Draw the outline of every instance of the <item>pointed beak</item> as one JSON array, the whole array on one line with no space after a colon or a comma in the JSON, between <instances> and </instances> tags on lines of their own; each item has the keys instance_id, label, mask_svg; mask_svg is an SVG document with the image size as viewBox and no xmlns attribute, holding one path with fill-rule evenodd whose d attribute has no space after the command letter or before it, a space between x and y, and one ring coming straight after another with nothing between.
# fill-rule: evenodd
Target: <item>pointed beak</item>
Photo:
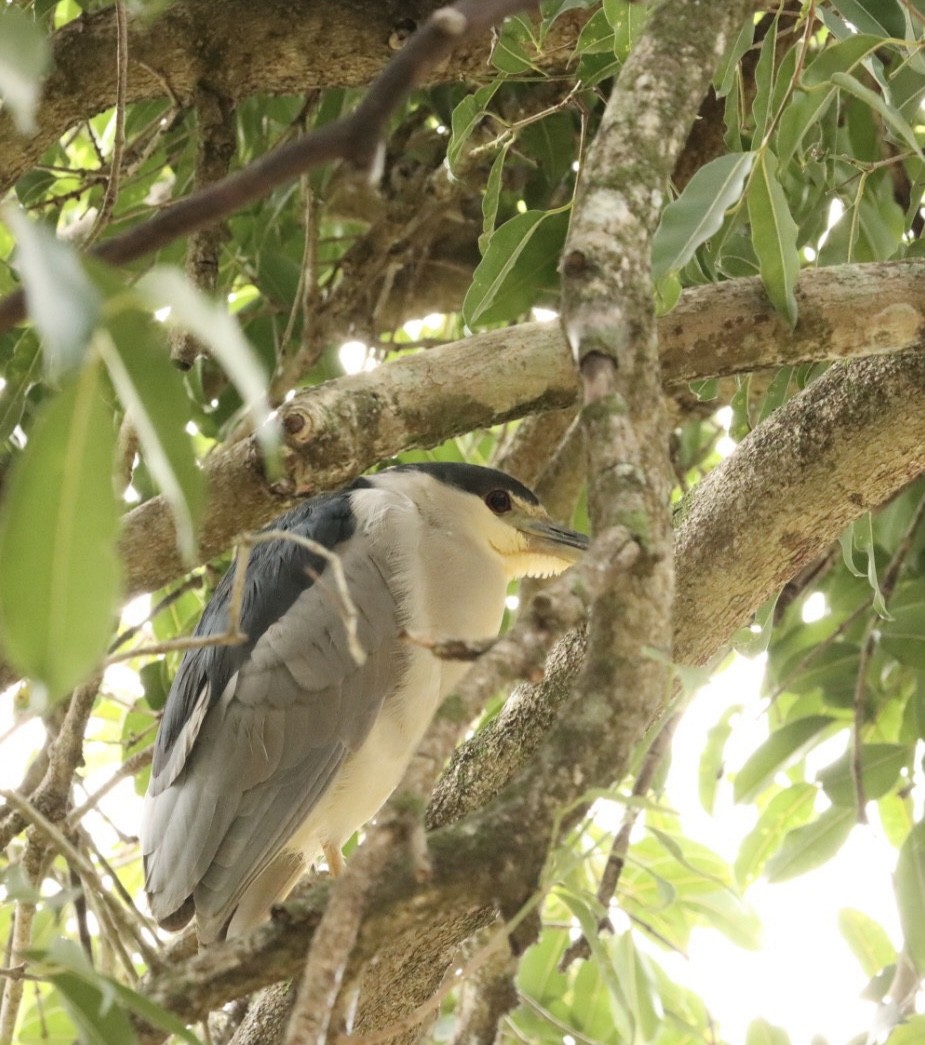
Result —
<instances>
[{"instance_id":1,"label":"pointed beak","mask_svg":"<svg viewBox=\"0 0 925 1045\"><path fill-rule=\"evenodd\" d=\"M548 555L571 564L578 561L589 544L589 538L580 532L561 526L549 520L532 517L524 517L516 522L516 528L530 538L531 550L534 554Z\"/></svg>"}]
</instances>

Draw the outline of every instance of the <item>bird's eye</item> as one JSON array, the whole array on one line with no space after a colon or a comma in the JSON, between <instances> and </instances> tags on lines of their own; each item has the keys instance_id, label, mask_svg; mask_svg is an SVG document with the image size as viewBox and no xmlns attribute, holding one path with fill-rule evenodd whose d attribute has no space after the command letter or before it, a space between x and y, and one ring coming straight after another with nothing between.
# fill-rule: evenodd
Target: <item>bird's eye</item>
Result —
<instances>
[{"instance_id":1,"label":"bird's eye","mask_svg":"<svg viewBox=\"0 0 925 1045\"><path fill-rule=\"evenodd\" d=\"M512 510L512 504L510 496L506 490L498 489L488 493L485 498L485 502L489 509L496 514L503 514Z\"/></svg>"}]
</instances>

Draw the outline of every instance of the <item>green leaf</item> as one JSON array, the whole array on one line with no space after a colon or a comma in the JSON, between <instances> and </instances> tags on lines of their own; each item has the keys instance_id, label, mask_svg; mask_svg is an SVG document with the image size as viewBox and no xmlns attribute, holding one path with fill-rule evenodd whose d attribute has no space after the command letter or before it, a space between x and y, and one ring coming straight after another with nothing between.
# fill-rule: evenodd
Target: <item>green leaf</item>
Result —
<instances>
[{"instance_id":1,"label":"green leaf","mask_svg":"<svg viewBox=\"0 0 925 1045\"><path fill-rule=\"evenodd\" d=\"M732 721L742 710L742 705L736 704L726 709L718 721L710 728L699 763L698 782L700 803L706 812L712 813L718 784L723 775L725 746L732 732Z\"/></svg>"},{"instance_id":2,"label":"green leaf","mask_svg":"<svg viewBox=\"0 0 925 1045\"><path fill-rule=\"evenodd\" d=\"M764 138L770 114L775 72L778 64L777 53L779 18L775 17L772 28L765 36L760 47L759 57L754 69L755 93L750 108L754 126L753 142L761 142Z\"/></svg>"},{"instance_id":3,"label":"green leaf","mask_svg":"<svg viewBox=\"0 0 925 1045\"><path fill-rule=\"evenodd\" d=\"M597 961L582 962L567 996L570 1002L563 1021L580 1039L598 1042L612 1034L615 1021L615 1006L617 1016L623 1016L624 1003L615 1003L609 993Z\"/></svg>"},{"instance_id":4,"label":"green leaf","mask_svg":"<svg viewBox=\"0 0 925 1045\"><path fill-rule=\"evenodd\" d=\"M780 165L786 167L802 143L808 131L817 126L825 111L837 94L835 87L828 84L828 88L809 92L795 91L784 109L779 121L775 144Z\"/></svg>"},{"instance_id":5,"label":"green leaf","mask_svg":"<svg viewBox=\"0 0 925 1045\"><path fill-rule=\"evenodd\" d=\"M447 148L447 163L452 174L458 173L459 160L466 143L477 125L484 118L489 103L502 82L499 78L465 97L454 108L451 118L451 133Z\"/></svg>"},{"instance_id":6,"label":"green leaf","mask_svg":"<svg viewBox=\"0 0 925 1045\"><path fill-rule=\"evenodd\" d=\"M610 948L613 965L639 1038L644 1041L653 1041L664 1018L664 1014L656 988L654 974L646 957L636 949L631 932L625 932L615 938Z\"/></svg>"},{"instance_id":7,"label":"green leaf","mask_svg":"<svg viewBox=\"0 0 925 1045\"><path fill-rule=\"evenodd\" d=\"M836 72L831 77L833 84L861 100L880 116L894 131L899 139L911 148L920 158L925 159L922 149L915 132L895 107L888 104L881 95L862 84L848 73Z\"/></svg>"},{"instance_id":8,"label":"green leaf","mask_svg":"<svg viewBox=\"0 0 925 1045\"><path fill-rule=\"evenodd\" d=\"M184 429L189 417L182 379L158 342L148 318L133 312L123 312L109 320L109 336L101 334L98 345L117 392L135 428L148 467L170 507L174 518L178 547L185 562L192 564L196 554L196 533L204 501L204 485L202 475L197 466L190 439Z\"/></svg>"},{"instance_id":9,"label":"green leaf","mask_svg":"<svg viewBox=\"0 0 925 1045\"><path fill-rule=\"evenodd\" d=\"M513 15L505 19L496 38L491 54L491 63L502 72L513 75L528 73L541 73L539 67L530 60L529 51L535 51L535 43L530 22L522 16Z\"/></svg>"},{"instance_id":10,"label":"green leaf","mask_svg":"<svg viewBox=\"0 0 925 1045\"><path fill-rule=\"evenodd\" d=\"M789 832L779 852L767 864L767 877L770 882L780 882L807 872L831 859L844 843L856 821L856 814L854 808L836 807L832 806L814 821Z\"/></svg>"},{"instance_id":11,"label":"green leaf","mask_svg":"<svg viewBox=\"0 0 925 1045\"><path fill-rule=\"evenodd\" d=\"M485 254L492 234L495 228L502 184L502 176L504 167L510 147L513 143L513 139L509 139L499 151L492 164L486 183L485 191L482 202L483 224L483 230L479 237L479 249L481 254Z\"/></svg>"},{"instance_id":12,"label":"green leaf","mask_svg":"<svg viewBox=\"0 0 925 1045\"><path fill-rule=\"evenodd\" d=\"M584 967L592 967L595 971L595 976L599 975L610 994L612 1021L623 1040L631 1040L635 1037L630 1015L627 1010L627 1000L621 983L614 968L605 943L598 930L599 914L594 911L585 898L566 888L561 888L558 893L571 912L577 919L590 948L595 961L584 963Z\"/></svg>"},{"instance_id":13,"label":"green leaf","mask_svg":"<svg viewBox=\"0 0 925 1045\"><path fill-rule=\"evenodd\" d=\"M785 724L771 734L749 758L736 776L734 788L735 800L739 802L751 801L771 780L778 771L811 748L822 739L821 734L836 721L832 716L810 715Z\"/></svg>"},{"instance_id":14,"label":"green leaf","mask_svg":"<svg viewBox=\"0 0 925 1045\"><path fill-rule=\"evenodd\" d=\"M761 278L772 304L784 316L791 327L797 323L798 311L795 288L800 266L799 253L797 249L797 226L790 212L786 198L777 176L777 159L768 149L759 154L752 174L747 195L753 246L758 259Z\"/></svg>"},{"instance_id":15,"label":"green leaf","mask_svg":"<svg viewBox=\"0 0 925 1045\"><path fill-rule=\"evenodd\" d=\"M562 111L551 113L544 118L528 124L518 131L517 143L535 162L538 174L550 189L556 188L568 174L576 157L574 120L570 114Z\"/></svg>"},{"instance_id":16,"label":"green leaf","mask_svg":"<svg viewBox=\"0 0 925 1045\"><path fill-rule=\"evenodd\" d=\"M538 290L555 278L557 261L568 225L568 207L550 211L533 210L517 215L500 226L491 236L487 250L476 269L463 304L463 315L466 323L472 328L478 323L495 323L521 316L534 302Z\"/></svg>"},{"instance_id":17,"label":"green leaf","mask_svg":"<svg viewBox=\"0 0 925 1045\"><path fill-rule=\"evenodd\" d=\"M55 985L70 1015L80 1032L80 1041L86 1045L132 1045L138 1040L127 1013L108 999L100 989L70 972L50 973L47 978Z\"/></svg>"},{"instance_id":18,"label":"green leaf","mask_svg":"<svg viewBox=\"0 0 925 1045\"><path fill-rule=\"evenodd\" d=\"M808 130L818 124L826 110L838 93L838 89L832 81L833 74L850 70L882 46L882 39L871 35L854 35L849 38L826 47L807 67L800 80L801 90L794 92L781 117L777 137L777 156L781 166L786 166L801 143Z\"/></svg>"},{"instance_id":19,"label":"green leaf","mask_svg":"<svg viewBox=\"0 0 925 1045\"><path fill-rule=\"evenodd\" d=\"M737 37L719 63L713 81L717 97L721 98L726 96L733 88L739 62L752 45L755 26L752 19L746 19Z\"/></svg>"},{"instance_id":20,"label":"green leaf","mask_svg":"<svg viewBox=\"0 0 925 1045\"><path fill-rule=\"evenodd\" d=\"M18 1026L17 1045L73 1045L77 1038L78 1031L59 992L47 984L43 990L41 984L37 986L31 1006L28 1002L28 993L25 1000L27 1002Z\"/></svg>"},{"instance_id":21,"label":"green leaf","mask_svg":"<svg viewBox=\"0 0 925 1045\"><path fill-rule=\"evenodd\" d=\"M744 885L748 884L760 874L773 854L777 852L789 831L808 822L813 813L818 792L812 784L800 783L787 788L775 795L761 814L756 824L742 841L735 863L736 880Z\"/></svg>"},{"instance_id":22,"label":"green leaf","mask_svg":"<svg viewBox=\"0 0 925 1045\"><path fill-rule=\"evenodd\" d=\"M898 1026L894 1029L887 1040L885 1045L920 1045L925 1039L925 1016L919 1015Z\"/></svg>"},{"instance_id":23,"label":"green leaf","mask_svg":"<svg viewBox=\"0 0 925 1045\"><path fill-rule=\"evenodd\" d=\"M0 392L0 443L8 440L22 419L29 392L41 377L41 353L35 331L27 328L17 340L10 359L4 370L5 384Z\"/></svg>"},{"instance_id":24,"label":"green leaf","mask_svg":"<svg viewBox=\"0 0 925 1045\"><path fill-rule=\"evenodd\" d=\"M154 308L169 306L171 310L168 322L186 328L208 348L237 389L250 415L255 433L267 458L273 462L279 443L278 424L272 417L267 397L267 381L256 356L236 321L223 305L213 302L196 288L178 269L164 266L154 268L139 281L137 289Z\"/></svg>"},{"instance_id":25,"label":"green leaf","mask_svg":"<svg viewBox=\"0 0 925 1045\"><path fill-rule=\"evenodd\" d=\"M895 886L900 922L903 930L905 946L920 975L925 971L925 821L915 825L901 846L895 874Z\"/></svg>"},{"instance_id":26,"label":"green leaf","mask_svg":"<svg viewBox=\"0 0 925 1045\"><path fill-rule=\"evenodd\" d=\"M3 209L3 218L16 235L18 244L16 264L23 282L28 311L42 340L46 370L55 382L79 366L83 359L88 341L97 319L101 302L99 293L84 270L73 248L55 237L48 229L28 219L19 208L8 206Z\"/></svg>"},{"instance_id":27,"label":"green leaf","mask_svg":"<svg viewBox=\"0 0 925 1045\"><path fill-rule=\"evenodd\" d=\"M771 381L764 396L759 413L758 419L759 423L764 420L786 400L793 375L793 367L785 366L779 369Z\"/></svg>"},{"instance_id":28,"label":"green leaf","mask_svg":"<svg viewBox=\"0 0 925 1045\"><path fill-rule=\"evenodd\" d=\"M838 918L839 930L867 976L872 977L897 960L896 951L883 927L861 911L845 908L839 912Z\"/></svg>"},{"instance_id":29,"label":"green leaf","mask_svg":"<svg viewBox=\"0 0 925 1045\"><path fill-rule=\"evenodd\" d=\"M865 797L871 800L880 798L894 788L900 776L900 772L910 759L910 749L904 745L887 743L862 744L862 780ZM852 755L850 750L829 766L818 773L817 778L833 804L852 807L856 805L856 791L852 773Z\"/></svg>"},{"instance_id":30,"label":"green leaf","mask_svg":"<svg viewBox=\"0 0 925 1045\"><path fill-rule=\"evenodd\" d=\"M40 98L42 80L51 63L51 50L46 35L28 14L16 7L5 4L0 7L0 98L9 109L18 131L23 134L33 134L36 128L35 114Z\"/></svg>"},{"instance_id":31,"label":"green leaf","mask_svg":"<svg viewBox=\"0 0 925 1045\"><path fill-rule=\"evenodd\" d=\"M726 154L708 163L697 171L678 198L666 207L654 237L652 249L652 278L657 281L672 271L679 270L691 260L697 248L721 228L727 209L738 202L756 155L750 151Z\"/></svg>"},{"instance_id":32,"label":"green leaf","mask_svg":"<svg viewBox=\"0 0 925 1045\"><path fill-rule=\"evenodd\" d=\"M845 72L853 68L860 62L883 45L883 39L877 35L867 34L855 35L826 47L819 55L808 64L801 78L801 86L805 89L813 89L831 83L832 76L838 72Z\"/></svg>"},{"instance_id":33,"label":"green leaf","mask_svg":"<svg viewBox=\"0 0 925 1045\"><path fill-rule=\"evenodd\" d=\"M891 620L892 616L887 609L879 583L877 571L872 515L868 512L853 523L842 535L840 539L845 565L854 576L859 577L866 576L873 594L872 603L874 609L882 619ZM866 572L855 565L853 555L854 549L866 552Z\"/></svg>"},{"instance_id":34,"label":"green leaf","mask_svg":"<svg viewBox=\"0 0 925 1045\"><path fill-rule=\"evenodd\" d=\"M904 22L901 11L895 0L873 0L866 3L861 0L834 0L833 6L862 33L873 33L885 38L892 37L903 38Z\"/></svg>"},{"instance_id":35,"label":"green leaf","mask_svg":"<svg viewBox=\"0 0 925 1045\"><path fill-rule=\"evenodd\" d=\"M560 960L569 942L568 935L565 931L545 926L538 941L526 951L518 966L517 979L519 989L541 1004L550 999L563 996L568 986L567 978L559 969Z\"/></svg>"},{"instance_id":36,"label":"green leaf","mask_svg":"<svg viewBox=\"0 0 925 1045\"><path fill-rule=\"evenodd\" d=\"M139 1016L150 1025L182 1038L189 1045L202 1045L200 1039L185 1027L179 1018L135 991L100 973L92 966L86 956L73 941L58 937L44 950L35 954L36 960L48 970L44 974L60 991L72 1016L82 1031L82 1040L97 1045L130 1045L138 1039L129 1017L130 1012Z\"/></svg>"},{"instance_id":37,"label":"green leaf","mask_svg":"<svg viewBox=\"0 0 925 1045\"><path fill-rule=\"evenodd\" d=\"M902 593L902 598L892 598L890 605L891 619L883 622L880 627L880 645L901 663L919 669L925 668L925 597L920 580Z\"/></svg>"},{"instance_id":38,"label":"green leaf","mask_svg":"<svg viewBox=\"0 0 925 1045\"><path fill-rule=\"evenodd\" d=\"M721 932L730 940L745 949L757 950L761 944L761 927L759 917L730 889L724 889L683 900L684 907L696 914L709 926Z\"/></svg>"},{"instance_id":39,"label":"green leaf","mask_svg":"<svg viewBox=\"0 0 925 1045\"><path fill-rule=\"evenodd\" d=\"M774 1026L761 1017L752 1021L748 1026L745 1045L789 1045L790 1041L789 1037L783 1029Z\"/></svg>"},{"instance_id":40,"label":"green leaf","mask_svg":"<svg viewBox=\"0 0 925 1045\"><path fill-rule=\"evenodd\" d=\"M26 448L10 474L0 517L0 623L5 651L18 669L43 684L54 699L61 696L86 678L104 654L119 594L119 562L115 547L118 513L112 482L112 466L115 442L110 409L102 397L102 370L92 361L66 383L59 394L43 405L33 427Z\"/></svg>"},{"instance_id":41,"label":"green leaf","mask_svg":"<svg viewBox=\"0 0 925 1045\"><path fill-rule=\"evenodd\" d=\"M775 621L774 611L779 597L780 592L776 592L756 611L751 625L738 630L733 637L733 645L736 651L747 657L753 657L766 651L773 633Z\"/></svg>"}]
</instances>

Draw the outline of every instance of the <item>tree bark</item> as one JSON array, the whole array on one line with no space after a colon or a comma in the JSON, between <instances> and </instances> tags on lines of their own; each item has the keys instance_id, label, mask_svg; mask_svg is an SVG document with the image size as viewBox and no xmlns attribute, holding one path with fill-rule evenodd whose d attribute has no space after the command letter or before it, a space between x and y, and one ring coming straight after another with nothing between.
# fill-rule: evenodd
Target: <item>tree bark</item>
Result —
<instances>
[{"instance_id":1,"label":"tree bark","mask_svg":"<svg viewBox=\"0 0 925 1045\"><path fill-rule=\"evenodd\" d=\"M128 41L129 61L128 103L170 96L188 104L200 83L235 102L257 93L300 95L315 89L334 86L355 87L369 83L412 31L443 3L438 0L350 0L346 2L263 0L257 5L249 0L177 0L153 20L138 14L130 20ZM115 104L116 21L112 6L77 18L53 35L53 69L45 83L34 136L19 135L8 112L0 112L0 194L4 191L70 128ZM451 66L432 71L429 82L486 78L491 42L485 38L455 52ZM562 65L588 15L574 10L558 18L536 63L542 66Z\"/></svg>"}]
</instances>

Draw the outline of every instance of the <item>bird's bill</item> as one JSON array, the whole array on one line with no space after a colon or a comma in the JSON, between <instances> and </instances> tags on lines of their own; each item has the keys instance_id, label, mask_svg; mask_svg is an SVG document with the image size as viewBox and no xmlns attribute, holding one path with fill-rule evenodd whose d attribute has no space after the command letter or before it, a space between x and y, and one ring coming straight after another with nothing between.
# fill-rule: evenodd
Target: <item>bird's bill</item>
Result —
<instances>
[{"instance_id":1,"label":"bird's bill","mask_svg":"<svg viewBox=\"0 0 925 1045\"><path fill-rule=\"evenodd\" d=\"M590 543L588 536L545 519L526 517L517 521L516 525L518 530L529 538L530 548L534 553L547 555L571 563L577 562Z\"/></svg>"}]
</instances>

